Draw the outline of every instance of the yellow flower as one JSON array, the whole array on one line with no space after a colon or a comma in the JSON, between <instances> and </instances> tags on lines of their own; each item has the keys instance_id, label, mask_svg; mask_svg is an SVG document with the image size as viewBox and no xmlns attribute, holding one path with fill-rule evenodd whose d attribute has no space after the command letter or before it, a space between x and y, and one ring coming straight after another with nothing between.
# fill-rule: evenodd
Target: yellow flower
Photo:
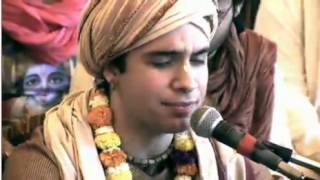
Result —
<instances>
[{"instance_id":1,"label":"yellow flower","mask_svg":"<svg viewBox=\"0 0 320 180\"><path fill-rule=\"evenodd\" d=\"M107 176L107 180L132 180L132 174L130 170L129 165L126 163L122 163L122 164L116 167L109 167L106 172Z\"/></svg>"},{"instance_id":2,"label":"yellow flower","mask_svg":"<svg viewBox=\"0 0 320 180\"><path fill-rule=\"evenodd\" d=\"M115 133L114 132L110 132L108 133L100 134L95 137L95 142L98 148L103 149L115 148L121 145L120 137Z\"/></svg>"},{"instance_id":3,"label":"yellow flower","mask_svg":"<svg viewBox=\"0 0 320 180\"><path fill-rule=\"evenodd\" d=\"M132 180L132 175L130 170L122 170L124 171L120 171L119 173L112 174L108 174L107 179L108 180Z\"/></svg>"},{"instance_id":4,"label":"yellow flower","mask_svg":"<svg viewBox=\"0 0 320 180\"><path fill-rule=\"evenodd\" d=\"M110 105L108 104L108 100L105 96L99 95L97 95L93 97L89 102L89 106L93 108L97 107L103 105L101 106L106 106Z\"/></svg>"},{"instance_id":5,"label":"yellow flower","mask_svg":"<svg viewBox=\"0 0 320 180\"><path fill-rule=\"evenodd\" d=\"M192 140L193 139L187 138L178 138L180 139L176 139L174 142L174 145L176 149L183 151L189 151L193 149L194 148L194 144Z\"/></svg>"}]
</instances>

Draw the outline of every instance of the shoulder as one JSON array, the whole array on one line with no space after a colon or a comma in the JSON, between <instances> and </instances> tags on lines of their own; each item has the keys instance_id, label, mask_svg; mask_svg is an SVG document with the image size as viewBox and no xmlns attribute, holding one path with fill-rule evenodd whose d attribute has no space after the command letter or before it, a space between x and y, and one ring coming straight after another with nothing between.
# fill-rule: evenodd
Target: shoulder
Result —
<instances>
[{"instance_id":1,"label":"shoulder","mask_svg":"<svg viewBox=\"0 0 320 180\"><path fill-rule=\"evenodd\" d=\"M274 74L274 72L277 56L277 44L267 38L251 30L248 29L239 34L239 36L240 42L242 46L244 54L245 67L247 71L253 73L250 77L256 77L259 79L272 78Z\"/></svg>"},{"instance_id":2,"label":"shoulder","mask_svg":"<svg viewBox=\"0 0 320 180\"><path fill-rule=\"evenodd\" d=\"M47 149L43 141L42 128L38 128L33 136L30 140L25 143L18 146L16 148L6 161L4 170L3 179L9 179L21 180L30 179L62 179L59 167L56 159L52 152Z\"/></svg>"},{"instance_id":3,"label":"shoulder","mask_svg":"<svg viewBox=\"0 0 320 180\"><path fill-rule=\"evenodd\" d=\"M277 46L276 43L258 33L248 29L246 29L246 30L239 34L239 37L244 50L247 57L247 59L255 59L259 61L260 59L261 63L272 65L275 63L276 59Z\"/></svg>"},{"instance_id":4,"label":"shoulder","mask_svg":"<svg viewBox=\"0 0 320 180\"><path fill-rule=\"evenodd\" d=\"M239 36L242 43L250 44L254 43L260 46L268 46L272 48L274 48L276 47L276 43L259 33L249 29L246 29L240 33Z\"/></svg>"}]
</instances>

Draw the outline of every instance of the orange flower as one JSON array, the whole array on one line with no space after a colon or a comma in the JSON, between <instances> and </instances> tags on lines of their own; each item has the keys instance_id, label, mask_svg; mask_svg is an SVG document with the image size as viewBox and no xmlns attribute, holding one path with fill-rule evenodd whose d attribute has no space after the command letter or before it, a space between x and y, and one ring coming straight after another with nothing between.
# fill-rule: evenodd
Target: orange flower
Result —
<instances>
[{"instance_id":1,"label":"orange flower","mask_svg":"<svg viewBox=\"0 0 320 180\"><path fill-rule=\"evenodd\" d=\"M197 165L193 163L193 164L177 165L177 173L179 174L183 174L193 176L197 174L198 170L197 166L195 166Z\"/></svg>"},{"instance_id":2,"label":"orange flower","mask_svg":"<svg viewBox=\"0 0 320 180\"><path fill-rule=\"evenodd\" d=\"M114 167L118 166L125 161L127 157L125 153L121 150L120 149L117 149L109 151L105 151L101 153L100 154L100 159L105 167Z\"/></svg>"},{"instance_id":3,"label":"orange flower","mask_svg":"<svg viewBox=\"0 0 320 180\"><path fill-rule=\"evenodd\" d=\"M88 122L95 128L101 127L104 126L111 125L112 113L111 109L109 107L105 106L99 106L94 108L88 113L87 118Z\"/></svg>"}]
</instances>

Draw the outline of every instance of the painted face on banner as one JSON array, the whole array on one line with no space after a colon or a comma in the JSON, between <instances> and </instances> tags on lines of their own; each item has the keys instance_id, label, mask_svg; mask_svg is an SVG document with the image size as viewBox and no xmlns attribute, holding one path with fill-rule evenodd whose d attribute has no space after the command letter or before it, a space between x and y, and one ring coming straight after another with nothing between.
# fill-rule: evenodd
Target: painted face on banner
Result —
<instances>
[{"instance_id":1,"label":"painted face on banner","mask_svg":"<svg viewBox=\"0 0 320 180\"><path fill-rule=\"evenodd\" d=\"M58 103L61 99L64 93L68 90L70 82L70 77L65 71L62 66L56 66L48 64L38 64L40 65L35 65L28 68L25 74L23 82L23 88L24 94L27 98L27 101L32 102L33 104L42 106L48 108Z\"/></svg>"}]
</instances>

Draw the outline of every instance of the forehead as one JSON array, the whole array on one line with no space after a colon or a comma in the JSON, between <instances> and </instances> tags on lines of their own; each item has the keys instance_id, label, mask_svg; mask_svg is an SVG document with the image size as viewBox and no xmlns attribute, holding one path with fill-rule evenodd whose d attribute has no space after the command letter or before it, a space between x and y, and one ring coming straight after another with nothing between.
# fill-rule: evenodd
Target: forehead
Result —
<instances>
[{"instance_id":1,"label":"forehead","mask_svg":"<svg viewBox=\"0 0 320 180\"><path fill-rule=\"evenodd\" d=\"M167 50L189 52L191 53L209 46L209 40L206 36L199 28L192 24L186 24L168 33L163 35L148 43L135 49L133 51L137 50L142 51L155 51L164 49Z\"/></svg>"}]
</instances>

